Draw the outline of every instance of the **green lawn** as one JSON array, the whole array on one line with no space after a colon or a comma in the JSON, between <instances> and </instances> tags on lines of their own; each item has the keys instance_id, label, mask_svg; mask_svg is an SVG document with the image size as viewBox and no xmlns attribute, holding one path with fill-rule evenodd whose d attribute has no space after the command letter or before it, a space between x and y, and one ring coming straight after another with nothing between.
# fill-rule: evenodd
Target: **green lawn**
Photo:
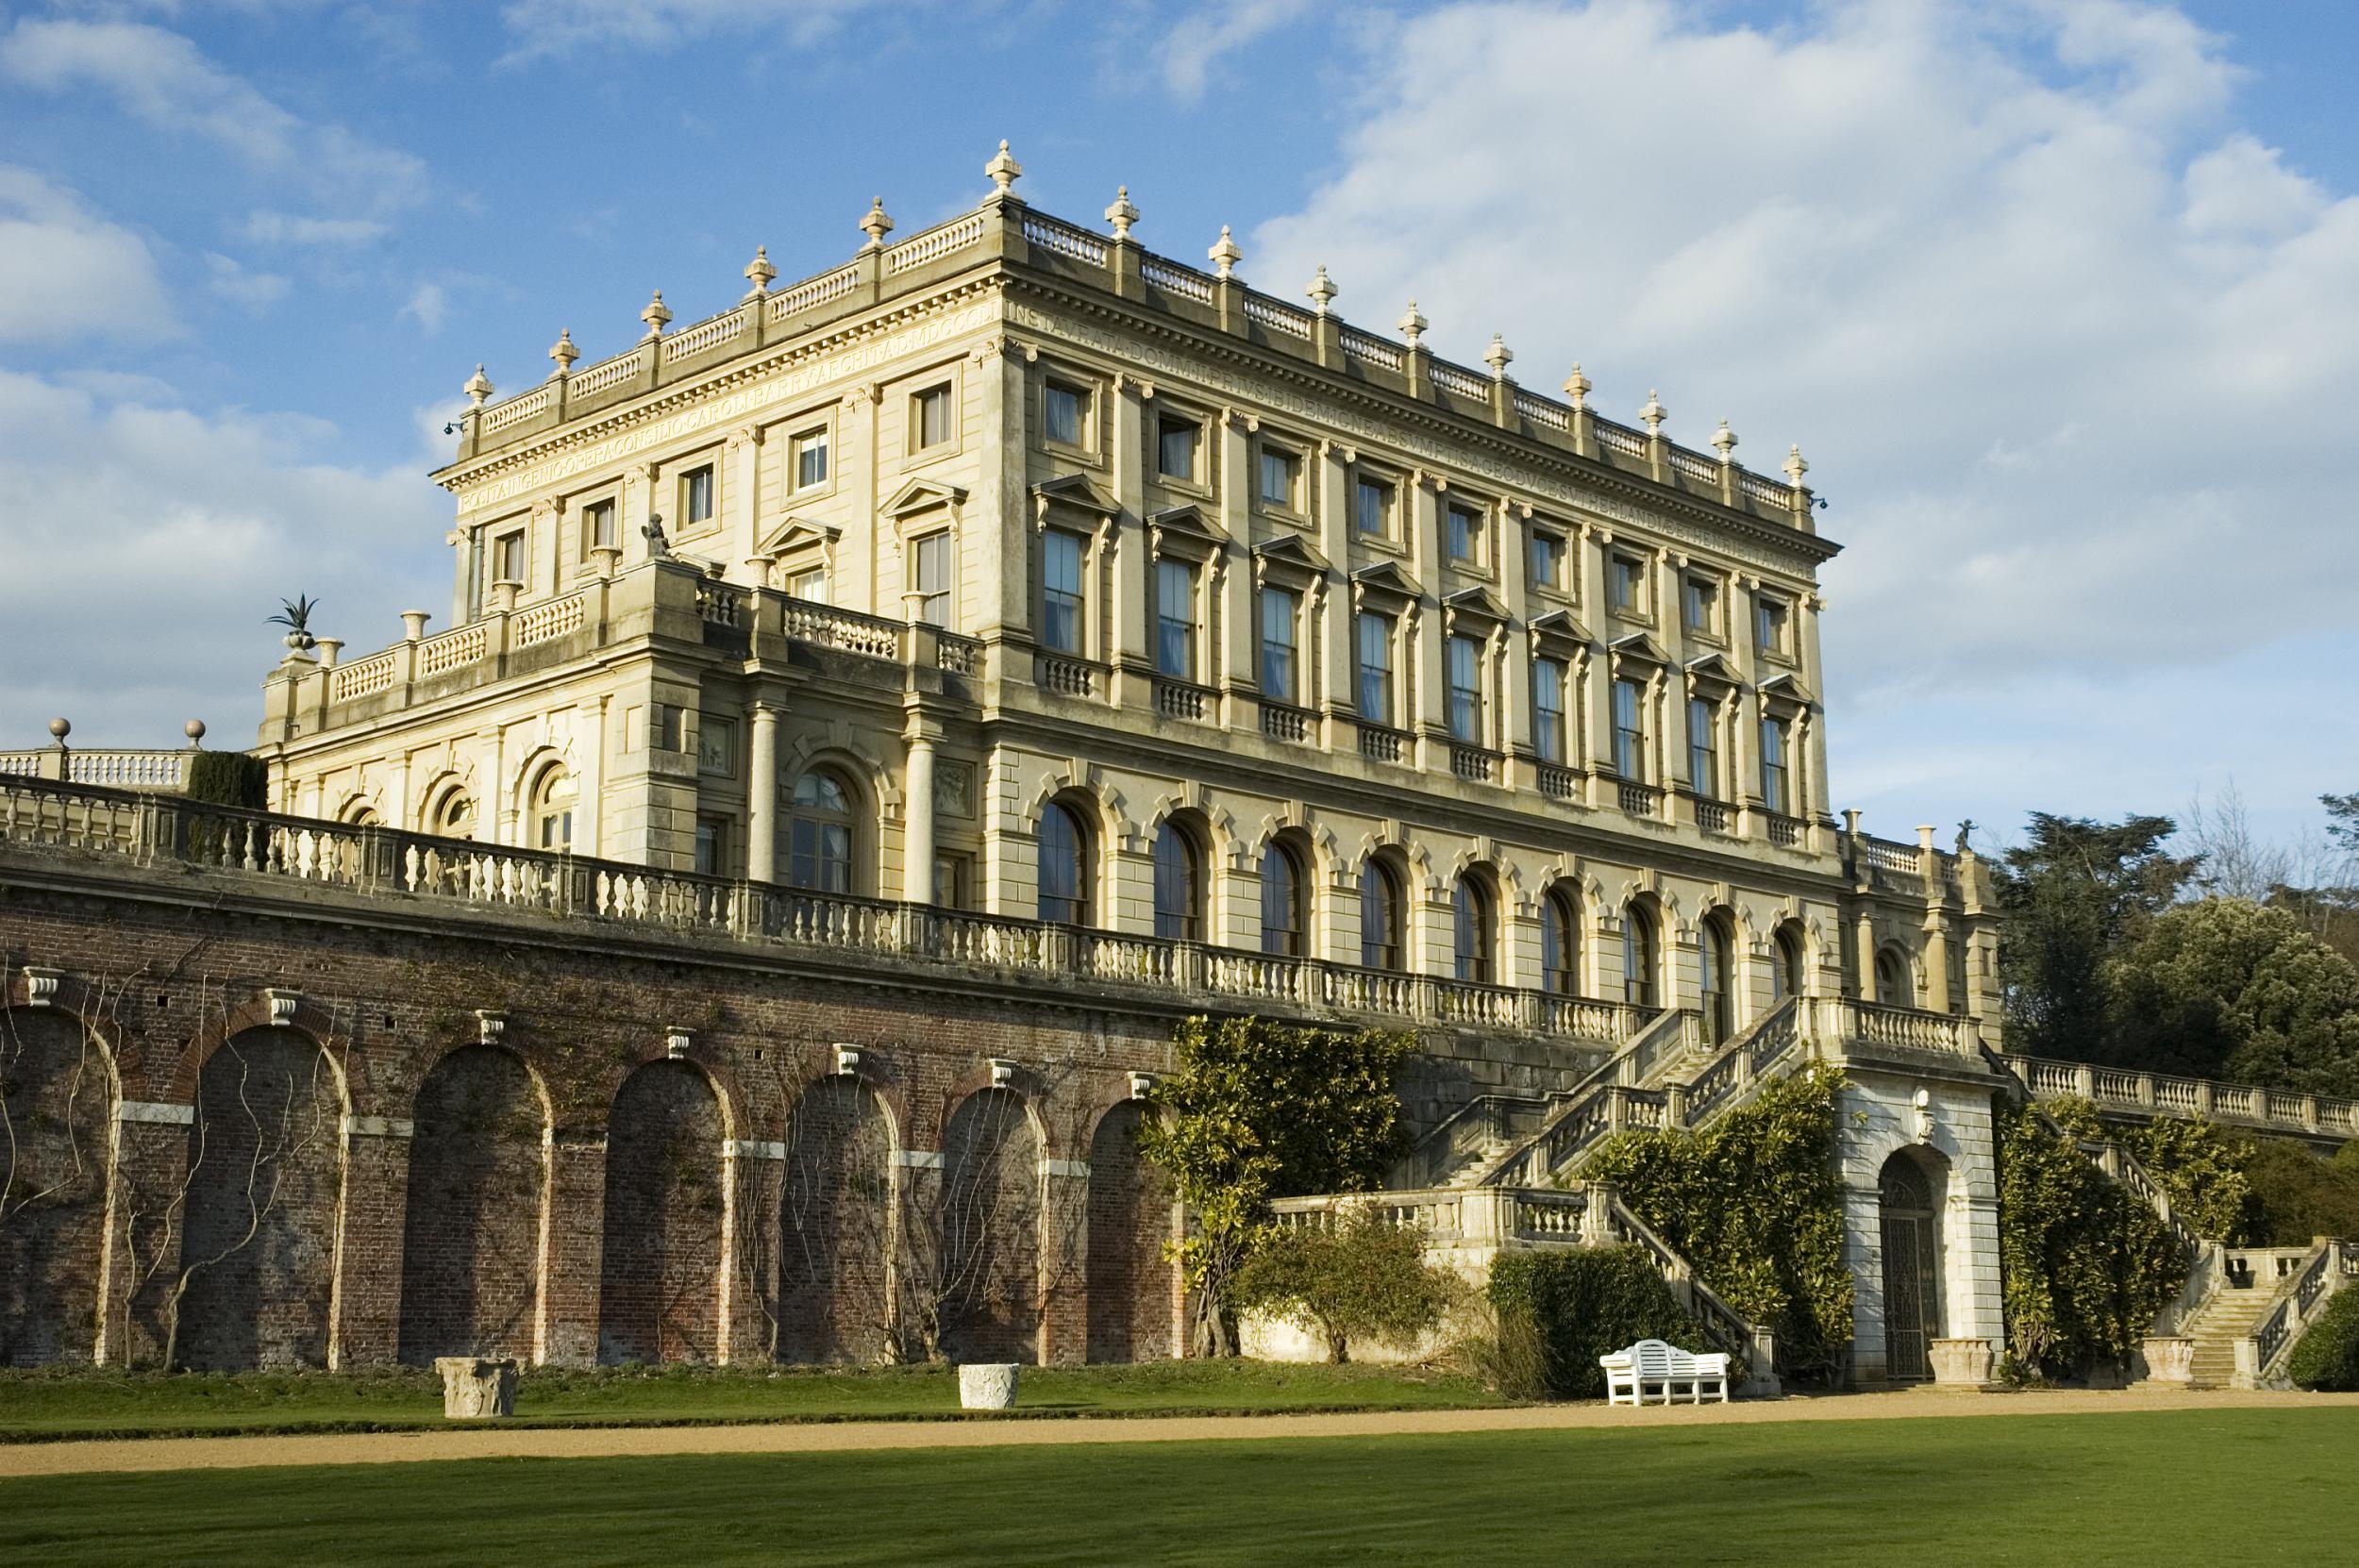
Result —
<instances>
[{"instance_id":1,"label":"green lawn","mask_svg":"<svg viewBox=\"0 0 2359 1568\"><path fill-rule=\"evenodd\" d=\"M464 1564L498 1562L764 1564L1331 1564L1552 1563L2070 1564L2339 1560L2359 1530L2359 1410L2332 1409L2031 1417L1924 1418L1655 1429L616 1460L503 1460L0 1481L10 1560L62 1568L109 1564Z\"/></svg>"},{"instance_id":2,"label":"green lawn","mask_svg":"<svg viewBox=\"0 0 2359 1568\"><path fill-rule=\"evenodd\" d=\"M0 1373L0 1443L70 1437L395 1429L443 1426L440 1384L431 1373L179 1375ZM588 1426L959 1417L955 1373L945 1367L866 1370L527 1371L520 1380L517 1425ZM1471 1379L1442 1373L1377 1367L1291 1366L1242 1361L1167 1361L1132 1365L1024 1370L1018 1411L1040 1415L1415 1409L1498 1404Z\"/></svg>"}]
</instances>

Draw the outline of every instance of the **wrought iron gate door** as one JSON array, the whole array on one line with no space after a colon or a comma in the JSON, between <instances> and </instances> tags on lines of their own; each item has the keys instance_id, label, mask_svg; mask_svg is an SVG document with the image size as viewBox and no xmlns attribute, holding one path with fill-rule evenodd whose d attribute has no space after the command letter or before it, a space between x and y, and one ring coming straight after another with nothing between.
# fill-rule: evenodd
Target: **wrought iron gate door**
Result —
<instances>
[{"instance_id":1,"label":"wrought iron gate door","mask_svg":"<svg viewBox=\"0 0 2359 1568\"><path fill-rule=\"evenodd\" d=\"M1921 1380L1931 1376L1930 1342L1938 1335L1938 1288L1935 1226L1931 1188L1923 1173L1902 1155L1886 1166L1882 1185L1882 1230L1886 1364L1886 1376L1894 1379Z\"/></svg>"}]
</instances>

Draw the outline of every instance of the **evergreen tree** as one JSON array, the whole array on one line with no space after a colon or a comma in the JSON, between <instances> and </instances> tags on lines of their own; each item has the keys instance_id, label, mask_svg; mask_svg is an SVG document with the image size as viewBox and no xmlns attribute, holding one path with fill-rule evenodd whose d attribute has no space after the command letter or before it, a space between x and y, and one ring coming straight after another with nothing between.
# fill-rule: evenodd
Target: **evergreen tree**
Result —
<instances>
[{"instance_id":1,"label":"evergreen tree","mask_svg":"<svg viewBox=\"0 0 2359 1568\"><path fill-rule=\"evenodd\" d=\"M2173 901L2198 868L2199 858L2172 858L2160 847L2176 826L2167 817L2133 815L2115 824L2033 812L2028 842L2009 851L1995 868L2005 926L2000 956L2008 1048L2021 1052L2087 1059L2098 1056L2115 1037L2108 1027L2103 969L2106 961Z\"/></svg>"}]
</instances>

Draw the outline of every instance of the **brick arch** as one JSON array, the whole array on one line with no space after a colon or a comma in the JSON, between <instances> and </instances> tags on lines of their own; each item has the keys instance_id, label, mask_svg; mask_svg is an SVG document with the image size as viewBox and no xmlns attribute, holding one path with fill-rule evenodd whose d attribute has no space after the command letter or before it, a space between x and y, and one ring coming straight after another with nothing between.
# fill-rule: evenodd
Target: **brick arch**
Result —
<instances>
[{"instance_id":1,"label":"brick arch","mask_svg":"<svg viewBox=\"0 0 2359 1568\"><path fill-rule=\"evenodd\" d=\"M609 1109L599 1320L599 1357L602 1361L649 1363L711 1361L720 1354L721 1272L727 1257L724 1144L732 1135L726 1097L711 1069L692 1059L658 1055L640 1062L620 1082Z\"/></svg>"},{"instance_id":2,"label":"brick arch","mask_svg":"<svg viewBox=\"0 0 2359 1568\"><path fill-rule=\"evenodd\" d=\"M177 1305L176 1362L192 1371L324 1366L332 1349L335 1251L343 1216L346 1138L342 1122L351 1108L337 1054L305 1026L273 1026L264 1003L260 1021L226 1030L204 1050L188 1091L195 1112L188 1132L189 1169L179 1262L186 1287Z\"/></svg>"},{"instance_id":3,"label":"brick arch","mask_svg":"<svg viewBox=\"0 0 2359 1568\"><path fill-rule=\"evenodd\" d=\"M250 1030L278 1028L302 1037L326 1055L333 1070L345 1115L389 1114L376 1101L365 1057L353 1048L349 1036L337 1032L333 1013L307 993L301 996L290 1020L282 1026L273 1022L269 996L259 994L227 1009L218 1020L204 1026L181 1047L173 1064L165 1099L180 1104L193 1104L201 1076L208 1062L228 1041Z\"/></svg>"},{"instance_id":4,"label":"brick arch","mask_svg":"<svg viewBox=\"0 0 2359 1568\"><path fill-rule=\"evenodd\" d=\"M758 1125L747 1093L736 1074L719 1060L700 1030L691 1030L691 1043L684 1056L672 1057L667 1040L660 1035L644 1038L637 1043L630 1058L610 1069L605 1079L606 1130L611 1131L611 1108L624 1084L639 1070L652 1063L676 1059L703 1076L720 1104L725 1140L747 1137L746 1129Z\"/></svg>"},{"instance_id":5,"label":"brick arch","mask_svg":"<svg viewBox=\"0 0 2359 1568\"><path fill-rule=\"evenodd\" d=\"M548 1231L549 1134L554 1125L553 1102L542 1074L524 1052L505 1043L472 1042L455 1045L435 1057L412 1094L397 1355L404 1363L427 1364L438 1356L476 1355L534 1359L544 1288L543 1262Z\"/></svg>"},{"instance_id":6,"label":"brick arch","mask_svg":"<svg viewBox=\"0 0 2359 1568\"><path fill-rule=\"evenodd\" d=\"M987 1063L971 1067L949 1084L937 1103L935 1117L928 1128L933 1149L942 1149L958 1109L978 1094L995 1088ZM1076 1158L1071 1150L1061 1145L1040 1104L1041 1091L1035 1075L1024 1065L1017 1064L1010 1083L1003 1088L1020 1102L1027 1119L1046 1158Z\"/></svg>"},{"instance_id":7,"label":"brick arch","mask_svg":"<svg viewBox=\"0 0 2359 1568\"><path fill-rule=\"evenodd\" d=\"M119 1089L105 1031L76 1008L52 1005L0 1006L0 1089L8 1115L9 1136L0 1143L0 1189L15 1198L6 1225L0 1225L0 1367L90 1361L101 1354L100 1300L108 1242L108 1218L115 1182L112 1137Z\"/></svg>"},{"instance_id":8,"label":"brick arch","mask_svg":"<svg viewBox=\"0 0 2359 1568\"><path fill-rule=\"evenodd\" d=\"M142 1045L105 1007L99 988L76 974L61 973L57 992L49 1001L36 1008L30 998L30 981L20 971L9 976L6 991L0 991L0 1015L18 1010L30 1014L56 1013L73 1018L102 1047L114 1094L120 1097L143 1082L147 1067Z\"/></svg>"},{"instance_id":9,"label":"brick arch","mask_svg":"<svg viewBox=\"0 0 2359 1568\"><path fill-rule=\"evenodd\" d=\"M795 1096L780 1135L783 1158L778 1218L778 1355L789 1361L873 1363L888 1357L895 1330L892 1266L898 1239L897 1172L900 1144L893 1109L874 1079L863 1074L828 1073L809 1076Z\"/></svg>"},{"instance_id":10,"label":"brick arch","mask_svg":"<svg viewBox=\"0 0 2359 1568\"><path fill-rule=\"evenodd\" d=\"M1094 1121L1089 1141L1085 1313L1085 1353L1089 1361L1126 1361L1165 1359L1175 1351L1173 1266L1163 1259L1163 1243L1172 1235L1173 1184L1138 1149L1134 1132L1140 1120L1155 1113L1151 1104L1125 1097L1105 1107Z\"/></svg>"},{"instance_id":11,"label":"brick arch","mask_svg":"<svg viewBox=\"0 0 2359 1568\"><path fill-rule=\"evenodd\" d=\"M1043 1167L1046 1145L1036 1107L1016 1090L985 1087L960 1099L944 1122L942 1179L933 1203L938 1226L940 1347L955 1359L1037 1361L1043 1320L1042 1269ZM1019 1108L1012 1117L1005 1109L1011 1100Z\"/></svg>"}]
</instances>

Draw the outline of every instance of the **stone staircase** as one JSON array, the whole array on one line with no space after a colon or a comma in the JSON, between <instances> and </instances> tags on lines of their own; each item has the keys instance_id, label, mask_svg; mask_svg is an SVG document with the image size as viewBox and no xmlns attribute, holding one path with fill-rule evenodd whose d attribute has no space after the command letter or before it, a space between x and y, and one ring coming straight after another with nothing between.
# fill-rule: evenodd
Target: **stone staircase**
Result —
<instances>
[{"instance_id":1,"label":"stone staircase","mask_svg":"<svg viewBox=\"0 0 2359 1568\"><path fill-rule=\"evenodd\" d=\"M2250 1338L2271 1303L2273 1293L2264 1285L2257 1284L2239 1288L2231 1286L2216 1291L2182 1330L2194 1341L2191 1382L2194 1387L2226 1389L2234 1385L2238 1343Z\"/></svg>"}]
</instances>

